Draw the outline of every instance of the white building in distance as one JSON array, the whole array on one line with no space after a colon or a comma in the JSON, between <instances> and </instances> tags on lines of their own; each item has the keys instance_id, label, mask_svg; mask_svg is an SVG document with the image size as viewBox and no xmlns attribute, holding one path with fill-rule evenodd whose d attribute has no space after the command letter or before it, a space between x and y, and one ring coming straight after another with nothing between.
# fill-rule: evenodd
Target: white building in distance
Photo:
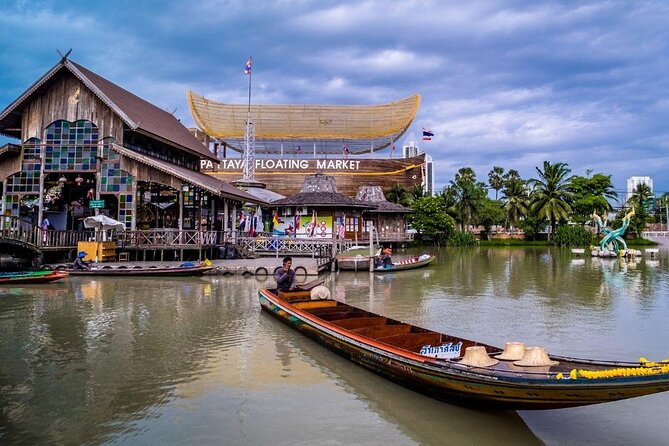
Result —
<instances>
[{"instance_id":1,"label":"white building in distance","mask_svg":"<svg viewBox=\"0 0 669 446\"><path fill-rule=\"evenodd\" d=\"M637 187L641 184L646 184L650 189L651 193L653 193L653 181L651 177L645 176L632 176L627 179L627 192L626 196L625 203L627 203L633 194Z\"/></svg>"}]
</instances>

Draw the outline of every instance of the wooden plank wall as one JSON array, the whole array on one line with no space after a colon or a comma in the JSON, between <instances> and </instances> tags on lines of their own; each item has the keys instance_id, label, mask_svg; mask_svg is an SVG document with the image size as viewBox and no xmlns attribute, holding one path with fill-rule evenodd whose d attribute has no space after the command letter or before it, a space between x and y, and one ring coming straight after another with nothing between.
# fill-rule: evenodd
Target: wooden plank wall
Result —
<instances>
[{"instance_id":1,"label":"wooden plank wall","mask_svg":"<svg viewBox=\"0 0 669 446\"><path fill-rule=\"evenodd\" d=\"M121 144L123 140L123 121L105 104L98 98L78 79L68 71L64 70L56 76L53 84L48 88L44 94L38 95L28 104L22 115L22 140L25 141L30 138L36 137L44 141L46 136L45 128L54 121L61 119L66 119L72 122L82 119L89 120L99 127L99 139L112 136Z\"/></svg>"},{"instance_id":2,"label":"wooden plank wall","mask_svg":"<svg viewBox=\"0 0 669 446\"><path fill-rule=\"evenodd\" d=\"M352 157L348 160L360 162L360 168L356 170L318 170L314 168L316 159L310 159L309 169L297 170L268 170L256 169L256 180L265 183L268 189L286 196L294 195L300 192L305 178L310 175L321 173L334 177L339 193L354 198L360 186L377 185L387 191L397 183L410 190L416 185L421 185L423 180L422 165L425 160L424 154L412 158L390 159L369 159ZM221 180L229 182L241 177L241 170L220 170L216 167L212 170L203 169L203 173L209 174Z\"/></svg>"}]
</instances>

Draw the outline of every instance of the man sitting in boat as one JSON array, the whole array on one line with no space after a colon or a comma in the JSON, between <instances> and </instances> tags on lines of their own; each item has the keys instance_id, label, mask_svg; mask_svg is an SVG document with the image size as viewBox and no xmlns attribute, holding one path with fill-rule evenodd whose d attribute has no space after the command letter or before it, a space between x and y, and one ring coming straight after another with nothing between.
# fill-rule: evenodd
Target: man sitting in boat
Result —
<instances>
[{"instance_id":1,"label":"man sitting in boat","mask_svg":"<svg viewBox=\"0 0 669 446\"><path fill-rule=\"evenodd\" d=\"M392 266L392 262L391 255L392 251L390 247L383 249L381 254L379 257L379 266L387 269L391 267Z\"/></svg>"},{"instance_id":2,"label":"man sitting in boat","mask_svg":"<svg viewBox=\"0 0 669 446\"><path fill-rule=\"evenodd\" d=\"M292 265L292 259L290 256L286 256L283 260L283 266L277 269L275 273L275 277L277 284L277 289L281 291L285 291L292 290L296 288L296 276L295 271L291 269Z\"/></svg>"},{"instance_id":3,"label":"man sitting in boat","mask_svg":"<svg viewBox=\"0 0 669 446\"><path fill-rule=\"evenodd\" d=\"M78 253L77 257L74 262L73 266L73 270L89 270L90 268L90 262L84 261L83 259L87 256L87 252L82 251Z\"/></svg>"}]
</instances>

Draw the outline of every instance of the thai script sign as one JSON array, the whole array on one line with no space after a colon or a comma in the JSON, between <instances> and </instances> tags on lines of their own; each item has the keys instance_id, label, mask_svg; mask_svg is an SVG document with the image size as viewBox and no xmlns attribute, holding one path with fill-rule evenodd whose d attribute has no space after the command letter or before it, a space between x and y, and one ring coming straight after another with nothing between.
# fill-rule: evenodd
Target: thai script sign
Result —
<instances>
[{"instance_id":1,"label":"thai script sign","mask_svg":"<svg viewBox=\"0 0 669 446\"><path fill-rule=\"evenodd\" d=\"M420 354L433 357L446 359L459 357L461 352L462 342L459 342L455 344L451 343L445 344L438 346L425 345L420 349Z\"/></svg>"},{"instance_id":2,"label":"thai script sign","mask_svg":"<svg viewBox=\"0 0 669 446\"><path fill-rule=\"evenodd\" d=\"M89 208L104 208L105 206L105 201L103 200L90 200L89 204Z\"/></svg>"}]
</instances>

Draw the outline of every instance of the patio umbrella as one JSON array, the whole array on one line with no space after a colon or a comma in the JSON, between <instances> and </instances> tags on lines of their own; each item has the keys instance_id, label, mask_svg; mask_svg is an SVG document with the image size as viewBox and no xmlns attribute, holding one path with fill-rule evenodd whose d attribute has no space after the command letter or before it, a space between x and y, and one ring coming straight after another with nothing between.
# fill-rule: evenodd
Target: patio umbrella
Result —
<instances>
[{"instance_id":1,"label":"patio umbrella","mask_svg":"<svg viewBox=\"0 0 669 446\"><path fill-rule=\"evenodd\" d=\"M113 219L102 214L99 215L86 217L84 220L84 226L87 228L94 228L98 230L108 230L112 229L123 230L125 229L125 224L119 221Z\"/></svg>"}]
</instances>

